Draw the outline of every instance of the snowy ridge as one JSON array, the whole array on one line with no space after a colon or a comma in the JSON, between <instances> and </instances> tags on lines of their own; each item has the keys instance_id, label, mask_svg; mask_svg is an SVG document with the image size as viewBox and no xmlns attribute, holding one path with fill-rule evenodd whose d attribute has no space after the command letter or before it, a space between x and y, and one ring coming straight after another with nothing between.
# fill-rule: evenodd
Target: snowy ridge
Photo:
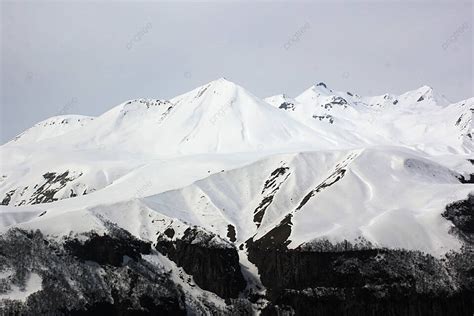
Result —
<instances>
[{"instance_id":1,"label":"snowy ridge","mask_svg":"<svg viewBox=\"0 0 474 316\"><path fill-rule=\"evenodd\" d=\"M58 116L52 117L36 124L32 127L14 138L10 143L20 144L31 143L40 141L46 139L57 137L84 126L94 119L93 117L78 115L62 115Z\"/></svg>"}]
</instances>

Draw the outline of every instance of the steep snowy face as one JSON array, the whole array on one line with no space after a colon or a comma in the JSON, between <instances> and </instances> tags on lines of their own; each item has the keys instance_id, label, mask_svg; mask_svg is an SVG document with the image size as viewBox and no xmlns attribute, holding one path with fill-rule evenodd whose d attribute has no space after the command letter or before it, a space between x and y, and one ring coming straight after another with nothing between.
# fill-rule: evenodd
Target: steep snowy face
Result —
<instances>
[{"instance_id":1,"label":"steep snowy face","mask_svg":"<svg viewBox=\"0 0 474 316\"><path fill-rule=\"evenodd\" d=\"M219 79L171 100L178 108L166 128L179 135L178 144L169 142L169 146L180 146L181 152L242 152L260 150L282 149L291 142L293 146L299 144L304 144L308 146L316 145L322 148L331 146L331 142L323 137L319 136L300 123L292 119L253 95L241 87L224 79ZM314 138L318 138L318 142L311 142Z\"/></svg>"},{"instance_id":2,"label":"steep snowy face","mask_svg":"<svg viewBox=\"0 0 474 316\"><path fill-rule=\"evenodd\" d=\"M221 236L226 236L238 244L244 243L248 240L270 239L278 231L279 244L275 239L275 246L286 245L292 249L325 239L335 243L345 241L363 240L379 247L418 249L435 254L440 254L460 246L455 237L449 234L449 225L440 215L453 198L463 199L474 189L473 184L462 184L460 173L416 154L412 151L393 147L372 149L330 152L312 152L274 156L248 166L216 174L178 190L168 191L145 199L148 206L169 217L177 216L185 222L203 227Z\"/></svg>"}]
</instances>

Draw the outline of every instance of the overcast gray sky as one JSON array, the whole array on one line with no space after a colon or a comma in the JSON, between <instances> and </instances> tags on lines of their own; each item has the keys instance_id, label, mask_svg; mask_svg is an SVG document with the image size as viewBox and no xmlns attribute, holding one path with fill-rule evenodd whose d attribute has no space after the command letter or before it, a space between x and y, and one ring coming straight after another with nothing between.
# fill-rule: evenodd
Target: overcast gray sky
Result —
<instances>
[{"instance_id":1,"label":"overcast gray sky","mask_svg":"<svg viewBox=\"0 0 474 316\"><path fill-rule=\"evenodd\" d=\"M220 77L224 77L241 85L260 97L281 93L295 96L313 84L322 80L334 89L351 91L363 95L404 92L427 84L455 102L473 96L473 3L460 1L440 2L360 2L354 1L293 3L212 2L206 3L184 2L175 3L153 2L9 2L1 1L1 73L0 144L5 142L40 120L59 114L97 115L128 99L139 98L169 98Z\"/></svg>"}]
</instances>

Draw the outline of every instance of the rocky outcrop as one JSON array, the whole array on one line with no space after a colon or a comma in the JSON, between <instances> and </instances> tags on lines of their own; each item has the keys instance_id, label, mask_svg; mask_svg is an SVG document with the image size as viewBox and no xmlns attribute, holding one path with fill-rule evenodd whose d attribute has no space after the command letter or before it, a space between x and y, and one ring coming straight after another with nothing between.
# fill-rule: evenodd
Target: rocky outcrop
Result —
<instances>
[{"instance_id":1,"label":"rocky outcrop","mask_svg":"<svg viewBox=\"0 0 474 316\"><path fill-rule=\"evenodd\" d=\"M447 206L445 212L441 215L453 223L454 227L453 226L452 232L461 237L465 241L467 245L474 244L474 194L471 194L464 200L457 201L452 203Z\"/></svg>"},{"instance_id":2,"label":"rocky outcrop","mask_svg":"<svg viewBox=\"0 0 474 316\"><path fill-rule=\"evenodd\" d=\"M123 238L114 238L108 235L99 236L95 233L91 233L88 240L81 242L76 238L65 241L65 247L70 253L84 261L94 261L102 265L107 264L119 267L122 266L124 261L131 259L136 261L141 259L141 254L150 254L151 248L150 244L134 238L127 233Z\"/></svg>"},{"instance_id":3,"label":"rocky outcrop","mask_svg":"<svg viewBox=\"0 0 474 316\"><path fill-rule=\"evenodd\" d=\"M445 258L436 258L418 251L374 248L370 243L361 240L356 243L345 242L333 244L326 240L314 241L294 249L288 249L286 239L278 237L284 233L284 225L280 225L258 240L251 239L246 243L249 260L257 266L262 283L267 289L267 298L269 303L261 315L463 315L472 315L474 311L474 253L473 249L474 231L474 195L469 195L467 199L455 202L447 206L443 216L454 223L452 232L461 238L464 244L461 251L448 253Z\"/></svg>"},{"instance_id":4,"label":"rocky outcrop","mask_svg":"<svg viewBox=\"0 0 474 316\"><path fill-rule=\"evenodd\" d=\"M31 205L45 203L49 203L63 199L86 194L87 192L87 187L78 180L83 174L82 172L67 170L63 172L48 172L43 174L41 178L26 186L20 186L12 189L5 193L5 195L1 201L0 205L8 205L12 206Z\"/></svg>"},{"instance_id":5,"label":"rocky outcrop","mask_svg":"<svg viewBox=\"0 0 474 316\"><path fill-rule=\"evenodd\" d=\"M185 306L180 289L170 279L169 272L140 258L139 252L147 249L128 245L142 245L130 236L94 236L82 243L66 239L67 247L63 247L63 243L47 239L39 231L31 232L14 229L0 236L0 314L5 315L171 315L186 315ZM33 285L37 287L24 301L12 299L11 293L17 291L30 291ZM40 284L30 284L33 276L40 280ZM116 259L120 256L129 258L123 262ZM99 260L101 251L104 251L104 260ZM91 250L93 254L87 255L85 250ZM96 246L103 242L105 246Z\"/></svg>"},{"instance_id":6,"label":"rocky outcrop","mask_svg":"<svg viewBox=\"0 0 474 316\"><path fill-rule=\"evenodd\" d=\"M291 110L294 111L295 107L294 103L290 102L286 102L288 101L281 103L281 106L280 104L279 109L287 110Z\"/></svg>"},{"instance_id":7,"label":"rocky outcrop","mask_svg":"<svg viewBox=\"0 0 474 316\"><path fill-rule=\"evenodd\" d=\"M251 249L249 253L249 259L257 265L263 283L267 288L271 303L265 311L269 315L288 310L300 315L376 315L380 314L397 315L469 315L473 309L473 292L466 290L456 291L457 283L451 281L450 274L441 261L423 253L398 250L376 249L334 252L317 252L297 250L280 251Z\"/></svg>"},{"instance_id":8,"label":"rocky outcrop","mask_svg":"<svg viewBox=\"0 0 474 316\"><path fill-rule=\"evenodd\" d=\"M213 292L223 298L236 298L243 289L245 289L246 283L240 270L239 257L236 248L231 244L226 242L215 235L194 227L195 228L188 228L181 237L174 239L164 234L159 236L156 245L156 249L160 252L166 255L179 266L183 268L186 273L193 276L194 281L203 289Z\"/></svg>"},{"instance_id":9,"label":"rocky outcrop","mask_svg":"<svg viewBox=\"0 0 474 316\"><path fill-rule=\"evenodd\" d=\"M249 258L258 268L262 282L267 288L268 297L271 302L263 314L271 315L285 311L301 315L377 315L381 314L398 315L469 315L474 307L472 303L474 298L473 292L466 289L457 290L458 283L452 280L452 276L441 261L431 256L416 252L400 250L376 249L320 252L297 250L261 250L250 247Z\"/></svg>"}]
</instances>

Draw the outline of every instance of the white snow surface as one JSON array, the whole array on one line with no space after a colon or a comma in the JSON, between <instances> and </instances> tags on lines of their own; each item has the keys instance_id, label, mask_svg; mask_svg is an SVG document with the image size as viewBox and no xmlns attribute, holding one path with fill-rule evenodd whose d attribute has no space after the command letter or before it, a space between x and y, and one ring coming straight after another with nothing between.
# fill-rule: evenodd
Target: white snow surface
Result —
<instances>
[{"instance_id":1,"label":"white snow surface","mask_svg":"<svg viewBox=\"0 0 474 316\"><path fill-rule=\"evenodd\" d=\"M333 90L322 84L313 86L294 98L282 95L261 99L236 84L221 78L169 100L138 99L125 102L97 117L69 115L52 118L37 124L0 148L0 204L0 232L15 227L38 229L54 237L91 231L106 231L104 220L112 221L142 239L154 242L157 233L171 227L180 235L187 227L197 225L228 240L228 225L235 227L237 246L250 238L259 239L291 213L292 222L289 248L297 247L303 243L324 238L335 242L363 237L377 246L421 250L438 256L460 248L460 242L448 232L453 225L441 216L447 204L467 197L474 189L474 184L460 184L457 176L474 173L472 149L474 98L454 103L448 102L426 86L399 96L389 94L371 97ZM53 191L53 202L34 204L38 191L48 180L43 176L48 173L62 174L67 172L70 179L63 184L60 180L47 188ZM267 206L260 221L254 219L256 209L262 204ZM312 192L311 198L299 208L304 198ZM293 106L279 108L284 101Z\"/></svg>"}]
</instances>

